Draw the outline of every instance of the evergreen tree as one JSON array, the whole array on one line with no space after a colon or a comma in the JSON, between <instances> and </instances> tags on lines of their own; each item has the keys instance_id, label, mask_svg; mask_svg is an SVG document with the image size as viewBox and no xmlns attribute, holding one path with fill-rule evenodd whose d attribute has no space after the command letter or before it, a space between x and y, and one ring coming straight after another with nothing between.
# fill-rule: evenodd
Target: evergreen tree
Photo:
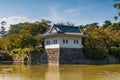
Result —
<instances>
[{"instance_id":1,"label":"evergreen tree","mask_svg":"<svg viewBox=\"0 0 120 80\"><path fill-rule=\"evenodd\" d=\"M1 23L1 27L0 34L2 38L5 34L6 33L4 25L5 27L6 23L7 22L3 21Z\"/></svg>"}]
</instances>

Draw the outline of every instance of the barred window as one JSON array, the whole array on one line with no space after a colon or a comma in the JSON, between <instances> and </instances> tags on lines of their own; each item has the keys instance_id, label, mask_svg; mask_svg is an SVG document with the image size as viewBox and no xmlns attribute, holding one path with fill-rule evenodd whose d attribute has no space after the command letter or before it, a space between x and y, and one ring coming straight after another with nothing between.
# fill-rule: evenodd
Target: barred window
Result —
<instances>
[{"instance_id":1,"label":"barred window","mask_svg":"<svg viewBox=\"0 0 120 80\"><path fill-rule=\"evenodd\" d=\"M53 44L57 44L57 40L53 40Z\"/></svg>"},{"instance_id":2,"label":"barred window","mask_svg":"<svg viewBox=\"0 0 120 80\"><path fill-rule=\"evenodd\" d=\"M63 40L63 44L65 44L66 43L67 45L68 41L69 40Z\"/></svg>"},{"instance_id":3,"label":"barred window","mask_svg":"<svg viewBox=\"0 0 120 80\"><path fill-rule=\"evenodd\" d=\"M79 40L74 40L74 44L78 44L79 42Z\"/></svg>"}]
</instances>

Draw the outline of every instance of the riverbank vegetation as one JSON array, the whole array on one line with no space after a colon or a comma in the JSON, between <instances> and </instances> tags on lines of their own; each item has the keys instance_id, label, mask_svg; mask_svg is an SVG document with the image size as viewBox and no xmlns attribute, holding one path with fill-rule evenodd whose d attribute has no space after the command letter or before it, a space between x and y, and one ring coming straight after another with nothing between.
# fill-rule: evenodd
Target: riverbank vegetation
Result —
<instances>
[{"instance_id":1,"label":"riverbank vegetation","mask_svg":"<svg viewBox=\"0 0 120 80\"><path fill-rule=\"evenodd\" d=\"M23 56L23 57L29 54L30 53L34 52L41 53L43 52L42 43L43 45L43 39L40 39L38 36L43 33L48 29L49 25L49 21L45 20L47 21L44 20L40 22L28 23L28 22L16 24L15 25L11 25L9 31L8 31L4 34L2 35L5 35L0 38L0 50L2 54L2 50L3 51L13 56Z\"/></svg>"},{"instance_id":2,"label":"riverbank vegetation","mask_svg":"<svg viewBox=\"0 0 120 80\"><path fill-rule=\"evenodd\" d=\"M100 60L107 59L105 58L109 55L112 55L119 59L120 59L120 22L116 23L112 23L108 20L106 20L102 26L99 26L98 23L87 24L85 25L79 25L80 30L84 33L85 36L83 38L83 45L85 57L89 59L96 60ZM28 23L28 22L16 24L15 25L11 25L9 31L2 35L5 35L0 38L0 49L1 53L3 51L13 56L20 56L24 57L28 55L30 53L43 53L44 42L43 42L44 40L38 37L39 35L43 33L49 28L51 21L45 20L44 20L40 22ZM69 24L62 23L61 25L74 25L73 23L69 23ZM58 24L60 24L59 22Z\"/></svg>"},{"instance_id":3,"label":"riverbank vegetation","mask_svg":"<svg viewBox=\"0 0 120 80\"><path fill-rule=\"evenodd\" d=\"M89 24L85 25L80 25L80 29L87 35L84 37L83 38L83 47L85 48L84 51L85 54L88 59L98 60L105 59L108 55L112 55L119 59L120 59L119 57L120 55L120 22L116 23L111 23L110 21L106 20L103 25L104 26L98 26L98 23Z\"/></svg>"}]
</instances>

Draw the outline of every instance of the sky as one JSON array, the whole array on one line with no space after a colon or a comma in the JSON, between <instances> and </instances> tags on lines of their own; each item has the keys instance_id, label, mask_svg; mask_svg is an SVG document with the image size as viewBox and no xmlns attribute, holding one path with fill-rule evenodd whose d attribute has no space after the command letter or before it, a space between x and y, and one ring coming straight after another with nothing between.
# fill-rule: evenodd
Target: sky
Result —
<instances>
[{"instance_id":1,"label":"sky","mask_svg":"<svg viewBox=\"0 0 120 80\"><path fill-rule=\"evenodd\" d=\"M0 21L5 21L7 22L7 26L6 27L8 28L10 24L15 24L19 23L28 22L40 21L42 19L46 19L52 21L53 23L64 22L71 22L75 24L76 25L82 25L97 22L101 25L103 24L105 20L110 20L111 22L115 22L113 17L116 15L117 15L117 10L113 8L113 4L114 4L113 0L0 0Z\"/></svg>"}]
</instances>

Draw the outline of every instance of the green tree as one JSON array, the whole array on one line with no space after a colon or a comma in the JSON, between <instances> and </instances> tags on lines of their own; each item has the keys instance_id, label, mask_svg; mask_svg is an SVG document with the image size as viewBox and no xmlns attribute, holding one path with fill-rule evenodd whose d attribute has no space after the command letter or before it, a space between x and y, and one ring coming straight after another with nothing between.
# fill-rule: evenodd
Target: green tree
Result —
<instances>
[{"instance_id":1,"label":"green tree","mask_svg":"<svg viewBox=\"0 0 120 80\"><path fill-rule=\"evenodd\" d=\"M7 35L8 39L9 38L11 46L11 49L16 48L20 48L33 47L34 48L39 45L43 43L42 41L44 40L38 38L38 34L41 34L45 32L49 26L48 24L42 21L43 22L26 23L28 22L24 23L20 23L15 25L11 25L10 29Z\"/></svg>"},{"instance_id":2,"label":"green tree","mask_svg":"<svg viewBox=\"0 0 120 80\"><path fill-rule=\"evenodd\" d=\"M107 20L106 19L103 25L103 27L107 27L111 25L112 24L111 21Z\"/></svg>"},{"instance_id":3,"label":"green tree","mask_svg":"<svg viewBox=\"0 0 120 80\"><path fill-rule=\"evenodd\" d=\"M42 23L47 24L49 27L51 25L52 21L43 19L42 20L41 19ZM38 21L38 23L39 23L39 22Z\"/></svg>"},{"instance_id":4,"label":"green tree","mask_svg":"<svg viewBox=\"0 0 120 80\"><path fill-rule=\"evenodd\" d=\"M114 2L113 6L115 9L120 10L120 4L120 0L114 0L115 4ZM118 15L114 16L114 19L117 20L120 15L120 11L118 13Z\"/></svg>"},{"instance_id":5,"label":"green tree","mask_svg":"<svg viewBox=\"0 0 120 80\"><path fill-rule=\"evenodd\" d=\"M96 27L92 28L94 27L88 27L85 32L86 32L88 36L83 38L83 44L85 47L94 48L102 48L103 47L109 49L112 47L118 47L120 43L120 30L119 23L116 23L109 25L109 27L101 28L103 27L99 28L94 28Z\"/></svg>"},{"instance_id":6,"label":"green tree","mask_svg":"<svg viewBox=\"0 0 120 80\"><path fill-rule=\"evenodd\" d=\"M3 21L1 23L1 28L0 33L2 38L5 34L6 33L4 25L5 27L6 23L7 22Z\"/></svg>"}]
</instances>

